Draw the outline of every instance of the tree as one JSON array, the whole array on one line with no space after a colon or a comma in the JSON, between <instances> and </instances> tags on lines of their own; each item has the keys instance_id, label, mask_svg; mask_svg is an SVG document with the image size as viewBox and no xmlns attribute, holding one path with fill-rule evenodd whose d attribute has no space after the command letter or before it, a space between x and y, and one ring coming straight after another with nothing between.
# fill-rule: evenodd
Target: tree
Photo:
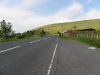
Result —
<instances>
[{"instance_id":1,"label":"tree","mask_svg":"<svg viewBox=\"0 0 100 75\"><path fill-rule=\"evenodd\" d=\"M1 28L0 30L0 39L2 37Z\"/></svg>"},{"instance_id":2,"label":"tree","mask_svg":"<svg viewBox=\"0 0 100 75\"><path fill-rule=\"evenodd\" d=\"M5 20L4 19L1 23L0 21L0 29L1 37L9 37L11 35L12 29L12 25L9 21L7 24Z\"/></svg>"},{"instance_id":3,"label":"tree","mask_svg":"<svg viewBox=\"0 0 100 75\"><path fill-rule=\"evenodd\" d=\"M16 36L16 35L15 31L12 31L11 34L10 38L11 37L12 38Z\"/></svg>"},{"instance_id":4,"label":"tree","mask_svg":"<svg viewBox=\"0 0 100 75\"><path fill-rule=\"evenodd\" d=\"M74 28L75 31L77 28L77 26L72 27Z\"/></svg>"},{"instance_id":5,"label":"tree","mask_svg":"<svg viewBox=\"0 0 100 75\"><path fill-rule=\"evenodd\" d=\"M41 37L45 35L46 33L43 29L40 33L40 35Z\"/></svg>"},{"instance_id":6,"label":"tree","mask_svg":"<svg viewBox=\"0 0 100 75\"><path fill-rule=\"evenodd\" d=\"M28 36L32 36L34 34L33 31L27 31L26 34Z\"/></svg>"},{"instance_id":7,"label":"tree","mask_svg":"<svg viewBox=\"0 0 100 75\"><path fill-rule=\"evenodd\" d=\"M63 35L63 33L59 32L58 32L59 37L62 37Z\"/></svg>"},{"instance_id":8,"label":"tree","mask_svg":"<svg viewBox=\"0 0 100 75\"><path fill-rule=\"evenodd\" d=\"M33 31L28 31L21 34L23 35L21 36L26 37L30 37L35 34L34 33Z\"/></svg>"},{"instance_id":9,"label":"tree","mask_svg":"<svg viewBox=\"0 0 100 75\"><path fill-rule=\"evenodd\" d=\"M16 36L17 39L22 39L23 37L21 33L17 33Z\"/></svg>"}]
</instances>

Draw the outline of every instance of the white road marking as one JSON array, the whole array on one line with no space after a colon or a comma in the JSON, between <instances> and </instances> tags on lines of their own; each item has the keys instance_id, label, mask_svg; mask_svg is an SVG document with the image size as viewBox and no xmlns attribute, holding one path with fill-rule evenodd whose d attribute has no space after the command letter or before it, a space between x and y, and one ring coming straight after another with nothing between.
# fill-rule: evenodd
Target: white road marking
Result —
<instances>
[{"instance_id":1,"label":"white road marking","mask_svg":"<svg viewBox=\"0 0 100 75\"><path fill-rule=\"evenodd\" d=\"M57 43L54 50L52 59L49 67L47 75L50 75L50 73L52 66L54 59L55 55L58 45L58 43Z\"/></svg>"},{"instance_id":2,"label":"white road marking","mask_svg":"<svg viewBox=\"0 0 100 75\"><path fill-rule=\"evenodd\" d=\"M45 38L48 39L52 37L47 37L49 38Z\"/></svg>"},{"instance_id":3,"label":"white road marking","mask_svg":"<svg viewBox=\"0 0 100 75\"><path fill-rule=\"evenodd\" d=\"M33 44L31 43L35 43L41 40L35 40L37 41L29 42L29 43ZM48 39L52 37L47 37L49 38L42 38L44 39Z\"/></svg>"},{"instance_id":4,"label":"white road marking","mask_svg":"<svg viewBox=\"0 0 100 75\"><path fill-rule=\"evenodd\" d=\"M37 40L35 41L29 43L34 43L39 41L41 40Z\"/></svg>"},{"instance_id":5,"label":"white road marking","mask_svg":"<svg viewBox=\"0 0 100 75\"><path fill-rule=\"evenodd\" d=\"M0 53L1 53L11 50L21 47L22 46L17 46L4 50L0 51ZM41 40L35 40L37 41L30 42L28 43L32 43L30 44L37 42ZM45 39L51 38L49 37Z\"/></svg>"},{"instance_id":6,"label":"white road marking","mask_svg":"<svg viewBox=\"0 0 100 75\"><path fill-rule=\"evenodd\" d=\"M0 53L1 53L11 50L21 47L22 46L17 46L4 50L0 51Z\"/></svg>"},{"instance_id":7,"label":"white road marking","mask_svg":"<svg viewBox=\"0 0 100 75\"><path fill-rule=\"evenodd\" d=\"M52 37L46 37L48 38L44 38L44 39L48 39Z\"/></svg>"},{"instance_id":8,"label":"white road marking","mask_svg":"<svg viewBox=\"0 0 100 75\"><path fill-rule=\"evenodd\" d=\"M88 47L88 49L89 49L93 50L97 48L95 47Z\"/></svg>"}]
</instances>

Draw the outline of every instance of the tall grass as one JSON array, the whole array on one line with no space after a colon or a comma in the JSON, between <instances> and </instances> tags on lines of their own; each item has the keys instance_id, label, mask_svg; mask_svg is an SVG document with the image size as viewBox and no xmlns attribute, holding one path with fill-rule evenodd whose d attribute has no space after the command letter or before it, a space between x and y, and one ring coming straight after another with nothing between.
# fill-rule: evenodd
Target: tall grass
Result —
<instances>
[{"instance_id":1,"label":"tall grass","mask_svg":"<svg viewBox=\"0 0 100 75\"><path fill-rule=\"evenodd\" d=\"M62 37L63 39L67 39L76 40L90 45L93 46L100 48L100 36L97 38L97 35L100 35L100 33L100 32L96 32L95 31L94 36L90 33L88 33L88 37L87 38L87 33L83 33L85 34L81 33L77 34L74 36L63 35ZM77 37L77 35L78 35L78 36Z\"/></svg>"}]
</instances>

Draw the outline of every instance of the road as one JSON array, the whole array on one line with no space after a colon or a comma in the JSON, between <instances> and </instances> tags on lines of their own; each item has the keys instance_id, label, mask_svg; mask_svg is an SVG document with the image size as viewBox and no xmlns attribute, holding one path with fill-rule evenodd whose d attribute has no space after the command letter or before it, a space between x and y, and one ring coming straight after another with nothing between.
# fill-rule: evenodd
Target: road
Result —
<instances>
[{"instance_id":1,"label":"road","mask_svg":"<svg viewBox=\"0 0 100 75\"><path fill-rule=\"evenodd\" d=\"M100 49L94 49L92 50L87 48L90 46L76 41L70 40L62 40L57 37L53 36L54 37L48 37L40 39L34 40L35 39L28 40L16 41L14 42L0 43L0 75L100 75Z\"/></svg>"}]
</instances>

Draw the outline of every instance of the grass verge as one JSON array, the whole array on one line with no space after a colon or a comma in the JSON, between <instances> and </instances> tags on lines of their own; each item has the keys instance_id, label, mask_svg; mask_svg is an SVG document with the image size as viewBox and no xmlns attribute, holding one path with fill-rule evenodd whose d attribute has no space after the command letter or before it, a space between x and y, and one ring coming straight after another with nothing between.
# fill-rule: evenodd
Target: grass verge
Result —
<instances>
[{"instance_id":1,"label":"grass verge","mask_svg":"<svg viewBox=\"0 0 100 75\"><path fill-rule=\"evenodd\" d=\"M74 37L62 36L61 39L66 39L75 40L88 44L92 46L94 46L98 48L100 48L100 40L92 39L79 37L77 38L78 37Z\"/></svg>"},{"instance_id":2,"label":"grass verge","mask_svg":"<svg viewBox=\"0 0 100 75\"><path fill-rule=\"evenodd\" d=\"M37 35L34 35L30 37L20 38L0 38L0 42L4 42L15 41L23 40L32 39L39 39L41 37Z\"/></svg>"}]
</instances>

